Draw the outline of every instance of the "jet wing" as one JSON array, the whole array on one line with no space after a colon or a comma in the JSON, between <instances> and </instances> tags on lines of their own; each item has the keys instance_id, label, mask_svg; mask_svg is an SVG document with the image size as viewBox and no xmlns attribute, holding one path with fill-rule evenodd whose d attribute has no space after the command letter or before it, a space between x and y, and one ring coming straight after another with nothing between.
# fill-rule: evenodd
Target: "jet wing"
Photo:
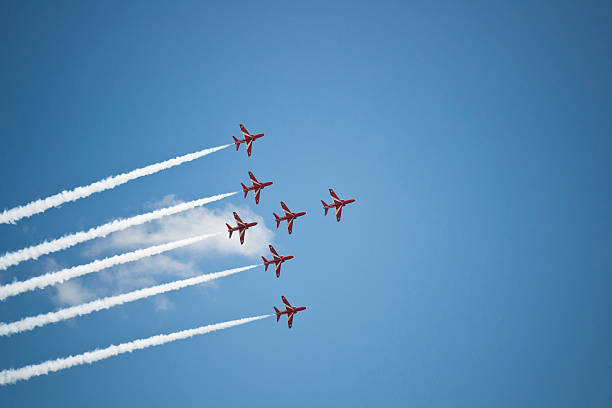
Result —
<instances>
[{"instance_id":1,"label":"jet wing","mask_svg":"<svg viewBox=\"0 0 612 408\"><path fill-rule=\"evenodd\" d=\"M240 125L241 132L242 132L244 136L250 135L246 128L245 129L244 125L240 124L239 127Z\"/></svg>"},{"instance_id":2,"label":"jet wing","mask_svg":"<svg viewBox=\"0 0 612 408\"><path fill-rule=\"evenodd\" d=\"M272 245L269 245L270 252L277 257L279 257L278 253L275 250Z\"/></svg>"},{"instance_id":3,"label":"jet wing","mask_svg":"<svg viewBox=\"0 0 612 408\"><path fill-rule=\"evenodd\" d=\"M236 212L233 212L234 217L236 221L240 224L244 224L243 222L240 218Z\"/></svg>"},{"instance_id":4,"label":"jet wing","mask_svg":"<svg viewBox=\"0 0 612 408\"><path fill-rule=\"evenodd\" d=\"M281 296L283 302L286 306L291 307L292 307L288 301L284 296Z\"/></svg>"},{"instance_id":5,"label":"jet wing","mask_svg":"<svg viewBox=\"0 0 612 408\"><path fill-rule=\"evenodd\" d=\"M335 202L339 202L341 201L333 190L330 188L329 190L330 194L334 201Z\"/></svg>"},{"instance_id":6,"label":"jet wing","mask_svg":"<svg viewBox=\"0 0 612 408\"><path fill-rule=\"evenodd\" d=\"M258 180L256 178L253 174L253 173L249 171L248 173L250 178L253 183L255 183L259 184Z\"/></svg>"},{"instance_id":7,"label":"jet wing","mask_svg":"<svg viewBox=\"0 0 612 408\"><path fill-rule=\"evenodd\" d=\"M288 327L291 328L292 326L293 321L294 313L290 313L288 317Z\"/></svg>"},{"instance_id":8,"label":"jet wing","mask_svg":"<svg viewBox=\"0 0 612 408\"><path fill-rule=\"evenodd\" d=\"M280 203L282 208L285 213L285 215L292 214L292 213L289 209L284 202L281 201Z\"/></svg>"},{"instance_id":9,"label":"jet wing","mask_svg":"<svg viewBox=\"0 0 612 408\"><path fill-rule=\"evenodd\" d=\"M280 277L281 267L282 263L280 262L276 263L275 262L276 271L276 275L278 279Z\"/></svg>"},{"instance_id":10,"label":"jet wing","mask_svg":"<svg viewBox=\"0 0 612 408\"><path fill-rule=\"evenodd\" d=\"M335 207L336 212L337 222L340 222L342 210L342 209L341 205L340 207Z\"/></svg>"},{"instance_id":11,"label":"jet wing","mask_svg":"<svg viewBox=\"0 0 612 408\"><path fill-rule=\"evenodd\" d=\"M256 188L254 189L255 197L255 201L257 205L259 202L261 190L261 188Z\"/></svg>"},{"instance_id":12,"label":"jet wing","mask_svg":"<svg viewBox=\"0 0 612 408\"><path fill-rule=\"evenodd\" d=\"M246 141L247 151L248 156L251 156L252 146L253 139Z\"/></svg>"},{"instance_id":13,"label":"jet wing","mask_svg":"<svg viewBox=\"0 0 612 408\"><path fill-rule=\"evenodd\" d=\"M244 242L245 233L246 229L242 228L244 229L240 229L239 233L240 239L240 243L243 244Z\"/></svg>"},{"instance_id":14,"label":"jet wing","mask_svg":"<svg viewBox=\"0 0 612 408\"><path fill-rule=\"evenodd\" d=\"M294 219L289 219L287 220L288 226L288 233L291 234L292 232L293 223Z\"/></svg>"}]
</instances>

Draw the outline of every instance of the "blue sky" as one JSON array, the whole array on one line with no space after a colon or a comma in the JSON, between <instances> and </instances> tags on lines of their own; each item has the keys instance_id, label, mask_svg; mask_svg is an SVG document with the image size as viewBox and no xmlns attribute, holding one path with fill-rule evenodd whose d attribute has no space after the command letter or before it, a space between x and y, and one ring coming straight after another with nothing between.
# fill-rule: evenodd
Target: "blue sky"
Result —
<instances>
[{"instance_id":1,"label":"blue sky","mask_svg":"<svg viewBox=\"0 0 612 408\"><path fill-rule=\"evenodd\" d=\"M0 167L0 207L7 208L181 154L230 142L240 123L267 136L255 142L251 159L230 149L10 225L0 225L0 249L4 252L145 211L168 200L190 200L237 189L249 171L276 184L263 191L260 206L239 196L208 206L209 211L230 211L236 206L261 216L277 250L297 257L285 264L281 279L259 269L217 281L214 285L188 289L1 339L0 368L18 367L144 337L269 312L282 295L309 309L296 316L293 329L271 319L67 370L0 389L0 406L267 406L275 403L298 407L331 406L609 406L612 401L610 286L611 129L611 7L604 2L333 2L279 2L169 2L41 3L5 2L0 6L0 89L0 134L3 140ZM2 284L123 251L111 236L8 269L0 274ZM181 272L154 260L78 280L77 293L121 293L122 277L133 273L159 283L176 279ZM202 250L171 253L166 260L190 266L189 273L205 273L250 264L260 256ZM0 304L1 322L62 307L57 288L17 296ZM329 187L358 201L346 209L339 224L320 207ZM272 224L280 200L309 214L296 222L292 236ZM155 222L144 231L163 232L168 225Z\"/></svg>"}]
</instances>

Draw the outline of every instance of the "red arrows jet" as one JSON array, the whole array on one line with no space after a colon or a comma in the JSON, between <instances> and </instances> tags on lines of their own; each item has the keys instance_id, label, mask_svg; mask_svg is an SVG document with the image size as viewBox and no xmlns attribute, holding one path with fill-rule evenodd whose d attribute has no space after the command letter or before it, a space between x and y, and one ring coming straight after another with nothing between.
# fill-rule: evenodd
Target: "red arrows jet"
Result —
<instances>
[{"instance_id":1,"label":"red arrows jet","mask_svg":"<svg viewBox=\"0 0 612 408\"><path fill-rule=\"evenodd\" d=\"M270 250L273 256L273 259L269 261L264 257L262 255L262 258L264 262L265 267L265 271L267 271L268 266L271 264L275 264L277 278L280 278L281 264L284 262L293 258L295 257L291 255L287 256L280 256L275 250L272 245L269 245Z\"/></svg>"},{"instance_id":2,"label":"red arrows jet","mask_svg":"<svg viewBox=\"0 0 612 408\"><path fill-rule=\"evenodd\" d=\"M280 203L286 216L280 217L275 213L272 214L275 216L277 228L279 227L281 221L286 220L288 225L288 231L290 235L292 232L293 221L297 218L306 214L306 212L299 212L297 213L291 212L284 202L281 201Z\"/></svg>"},{"instance_id":3,"label":"red arrows jet","mask_svg":"<svg viewBox=\"0 0 612 408\"><path fill-rule=\"evenodd\" d=\"M228 224L226 222L226 225L228 229L229 234L229 238L231 239L233 231L239 231L240 240L241 246L244 242L245 231L249 228L254 226L257 225L257 222L247 223L243 222L240 218L236 212L233 212L234 217L237 223L237 227L232 227Z\"/></svg>"},{"instance_id":4,"label":"red arrows jet","mask_svg":"<svg viewBox=\"0 0 612 408\"><path fill-rule=\"evenodd\" d=\"M241 184L244 192L244 196L246 199L248 191L254 190L256 204L259 204L260 192L264 187L269 186L273 184L273 182L268 182L260 183L255 177L252 172L248 172L252 183L252 187L248 187L242 183Z\"/></svg>"},{"instance_id":5,"label":"red arrows jet","mask_svg":"<svg viewBox=\"0 0 612 408\"><path fill-rule=\"evenodd\" d=\"M340 222L342 210L343 207L348 204L352 203L356 200L354 199L342 200L338 198L334 191L330 187L329 191L333 201L332 203L328 205L322 199L321 201L324 207L325 215L327 215L328 210L335 207L337 222Z\"/></svg>"},{"instance_id":6,"label":"red arrows jet","mask_svg":"<svg viewBox=\"0 0 612 408\"><path fill-rule=\"evenodd\" d=\"M276 311L277 323L279 320L281 315L286 314L288 317L288 327L291 328L292 326L293 318L295 313L306 309L306 307L294 307L290 305L290 304L284 296L281 296L283 302L285 306L285 310L281 311L275 307L274 306L275 313Z\"/></svg>"},{"instance_id":7,"label":"red arrows jet","mask_svg":"<svg viewBox=\"0 0 612 408\"><path fill-rule=\"evenodd\" d=\"M241 143L246 143L247 152L248 156L251 156L251 152L252 146L253 141L264 136L264 133L257 134L253 135L249 133L245 127L240 123L240 128L243 135L244 139L240 140L233 136L234 142L236 145L236 150L237 152Z\"/></svg>"}]
</instances>

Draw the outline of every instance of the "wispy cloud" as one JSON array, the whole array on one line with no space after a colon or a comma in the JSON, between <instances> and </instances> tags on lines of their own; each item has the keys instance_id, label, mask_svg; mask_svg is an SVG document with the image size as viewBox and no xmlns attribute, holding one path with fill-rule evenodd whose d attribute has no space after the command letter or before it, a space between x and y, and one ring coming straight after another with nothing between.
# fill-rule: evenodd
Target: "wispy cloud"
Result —
<instances>
[{"instance_id":1,"label":"wispy cloud","mask_svg":"<svg viewBox=\"0 0 612 408\"><path fill-rule=\"evenodd\" d=\"M57 287L56 293L53 297L53 301L58 304L68 304L72 305L79 304L89 301L95 298L96 294L94 291L82 286L77 281L69 281Z\"/></svg>"}]
</instances>

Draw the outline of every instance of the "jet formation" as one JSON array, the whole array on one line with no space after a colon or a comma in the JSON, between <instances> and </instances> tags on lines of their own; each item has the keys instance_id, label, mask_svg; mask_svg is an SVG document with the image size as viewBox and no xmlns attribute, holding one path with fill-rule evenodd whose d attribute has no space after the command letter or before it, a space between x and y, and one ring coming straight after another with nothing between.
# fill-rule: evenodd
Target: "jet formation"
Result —
<instances>
[{"instance_id":1,"label":"jet formation","mask_svg":"<svg viewBox=\"0 0 612 408\"><path fill-rule=\"evenodd\" d=\"M347 205L356 201L354 198L343 200L338 197L333 189L329 188L329 192L333 201L329 204L322 200L325 217L331 208L335 209L337 222L340 222L343 208ZM279 228L281 221L287 221L288 234L292 235L293 224L294 220L307 214L306 211L300 212L292 212L282 200L280 203L284 213L282 217L273 212L276 223L276 227ZM245 199L249 191L253 191L255 199L255 205L259 204L261 192L264 188L275 183L271 181L265 182L259 182L253 173L249 170L248 174L251 182L251 187L241 183ZM274 264L277 279L280 277L281 265L286 261L294 258L294 255L280 256L271 244L269 248L273 258L269 260L262 256L266 272L270 265ZM244 138L240 140L232 136L238 152L241 143L245 143L247 151L247 156L251 156L253 141L264 136L264 133L256 134L250 134L247 130L244 125L240 124L240 129ZM278 322L281 315L287 315L288 319L288 328L292 327L293 319L294 315L298 312L306 309L306 307L295 307L290 304L284 296L280 296L286 310L282 311L275 307L274 308ZM245 231L249 228L257 225L257 222L247 223L242 221L235 211L233 214L237 224L235 228L226 223L229 233L230 240L234 231L239 231L240 241L241 245L244 243Z\"/></svg>"}]
</instances>

